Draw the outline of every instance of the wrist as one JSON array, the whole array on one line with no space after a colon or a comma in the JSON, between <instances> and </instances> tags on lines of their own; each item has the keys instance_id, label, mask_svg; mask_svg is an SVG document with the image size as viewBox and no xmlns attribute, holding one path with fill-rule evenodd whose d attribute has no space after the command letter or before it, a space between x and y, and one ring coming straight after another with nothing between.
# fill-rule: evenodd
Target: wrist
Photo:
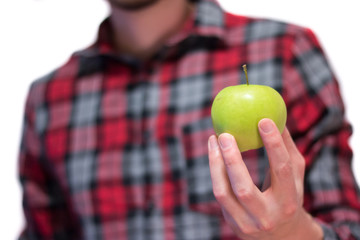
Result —
<instances>
[{"instance_id":1,"label":"wrist","mask_svg":"<svg viewBox=\"0 0 360 240\"><path fill-rule=\"evenodd\" d=\"M304 240L302 239L322 240L323 238L323 231L321 227L318 222L316 222L312 216L303 209L302 208L298 222L298 227L294 234L295 239Z\"/></svg>"}]
</instances>

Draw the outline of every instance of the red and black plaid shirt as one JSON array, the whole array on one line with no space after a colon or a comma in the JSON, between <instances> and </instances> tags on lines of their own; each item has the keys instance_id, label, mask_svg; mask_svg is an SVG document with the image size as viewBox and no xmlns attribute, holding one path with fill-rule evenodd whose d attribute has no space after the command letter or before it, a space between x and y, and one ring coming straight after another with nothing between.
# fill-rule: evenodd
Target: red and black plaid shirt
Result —
<instances>
[{"instance_id":1,"label":"red and black plaid shirt","mask_svg":"<svg viewBox=\"0 0 360 240\"><path fill-rule=\"evenodd\" d=\"M98 39L94 45L73 55L66 64L31 85L26 105L24 128L20 154L19 169L23 192L23 205L27 224L19 239L85 239L89 240L134 239L159 240L186 239L237 239L222 218L220 209L213 196L207 156L207 139L213 132L210 114L212 101L217 93L226 86L245 83L241 65L248 64L250 83L272 86L281 93L287 105L288 113L287 125L299 149L306 159L305 193L304 206L322 225L327 239L360 239L360 208L359 193L351 169L352 152L348 144L352 129L344 117L344 108L337 83L317 39L309 29L275 21L237 16L226 13L212 0L199 1L195 11L178 35L170 39L149 62L142 63L115 54L110 42L111 28L109 21L105 20L100 27ZM260 188L269 165L264 149L245 152L244 159L254 181Z\"/></svg>"}]
</instances>

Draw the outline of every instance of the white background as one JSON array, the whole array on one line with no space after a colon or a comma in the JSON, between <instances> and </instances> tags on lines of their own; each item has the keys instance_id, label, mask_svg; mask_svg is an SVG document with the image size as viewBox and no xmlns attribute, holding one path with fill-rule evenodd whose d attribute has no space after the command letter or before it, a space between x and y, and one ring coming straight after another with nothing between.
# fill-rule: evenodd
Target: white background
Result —
<instances>
[{"instance_id":1,"label":"white background","mask_svg":"<svg viewBox=\"0 0 360 240\"><path fill-rule=\"evenodd\" d=\"M21 229L23 222L21 206L21 195L16 171L18 150L24 102L30 82L52 70L63 63L71 53L90 44L94 40L98 25L108 12L108 8L105 0L5 0L0 2L0 130L0 239L15 239ZM336 74L340 82L342 92L347 108L347 115L354 127L355 131L351 141L354 151L354 169L358 180L360 180L360 117L359 110L360 96L359 92L360 50L360 32L359 28L360 16L355 0L341 2L333 0L304 0L300 1L278 0L251 0L247 1L235 0L220 0L226 10L245 15L267 17L294 23L300 25L309 27L314 30L325 50Z\"/></svg>"}]
</instances>

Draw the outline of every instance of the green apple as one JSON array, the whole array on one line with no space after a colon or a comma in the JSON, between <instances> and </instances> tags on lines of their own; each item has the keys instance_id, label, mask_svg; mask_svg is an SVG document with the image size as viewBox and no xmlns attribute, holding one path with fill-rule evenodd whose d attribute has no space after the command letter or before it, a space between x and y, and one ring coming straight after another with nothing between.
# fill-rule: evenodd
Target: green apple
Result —
<instances>
[{"instance_id":1,"label":"green apple","mask_svg":"<svg viewBox=\"0 0 360 240\"><path fill-rule=\"evenodd\" d=\"M262 85L249 85L246 66L247 65L243 65L246 76L247 84L226 87L218 93L213 102L211 110L211 116L215 132L218 136L224 132L232 134L236 139L238 147L241 152L262 147L263 145L258 129L258 122L264 118L269 118L273 120L281 133L284 130L286 122L287 114L286 106L282 97L276 90L268 86Z\"/></svg>"}]
</instances>

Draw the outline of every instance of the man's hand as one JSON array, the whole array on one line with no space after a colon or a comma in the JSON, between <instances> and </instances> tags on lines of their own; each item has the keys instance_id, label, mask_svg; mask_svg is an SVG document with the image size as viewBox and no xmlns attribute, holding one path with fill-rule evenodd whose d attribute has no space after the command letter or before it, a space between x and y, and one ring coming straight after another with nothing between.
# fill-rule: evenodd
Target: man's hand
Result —
<instances>
[{"instance_id":1,"label":"man's hand","mask_svg":"<svg viewBox=\"0 0 360 240\"><path fill-rule=\"evenodd\" d=\"M235 233L242 239L247 240L254 239L258 240L307 239L322 239L323 234L321 228L303 208L303 186L305 163L304 159L296 147L287 129L281 135L273 122L268 119L264 119L259 122L259 131L268 155L270 167L268 179L266 183L267 187L261 192L253 182L236 144L234 137L226 133L220 135L218 141L214 135L209 138L209 162L214 194L222 209L224 217Z\"/></svg>"}]
</instances>

